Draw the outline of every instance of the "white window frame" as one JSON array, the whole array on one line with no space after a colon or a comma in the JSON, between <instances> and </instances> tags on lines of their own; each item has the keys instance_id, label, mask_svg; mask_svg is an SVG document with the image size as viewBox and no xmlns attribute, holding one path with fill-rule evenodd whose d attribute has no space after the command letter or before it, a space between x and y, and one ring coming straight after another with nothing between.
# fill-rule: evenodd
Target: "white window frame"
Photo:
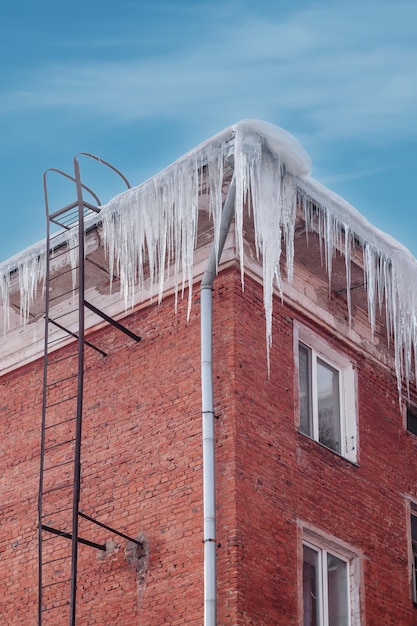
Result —
<instances>
[{"instance_id":1,"label":"white window frame","mask_svg":"<svg viewBox=\"0 0 417 626\"><path fill-rule=\"evenodd\" d=\"M411 594L413 603L417 606L417 541L415 538L413 542L412 521L413 517L417 521L417 504L411 501L409 509L409 517L410 523L409 530L410 550L411 576Z\"/></svg>"},{"instance_id":2,"label":"white window frame","mask_svg":"<svg viewBox=\"0 0 417 626\"><path fill-rule=\"evenodd\" d=\"M356 373L351 361L345 356L329 345L320 337L299 324L295 324L294 340L295 346L295 366L297 377L297 383L296 387L298 395L298 425L299 431L336 453L352 462L357 463L358 436L357 431L357 412ZM320 441L319 436L317 390L317 385L313 383L316 379L317 358L321 360L339 373L340 431L340 452L334 450ZM311 352L312 379L311 384L313 431L310 435L301 430L300 409L299 344L306 346Z\"/></svg>"},{"instance_id":3,"label":"white window frame","mask_svg":"<svg viewBox=\"0 0 417 626\"><path fill-rule=\"evenodd\" d=\"M318 553L318 587L318 626L329 626L328 614L327 563L327 554L331 555L346 563L347 569L347 605L348 619L347 626L361 626L360 595L360 559L358 554L348 546L335 538L322 535L317 531L307 527L302 527L301 564L301 582L304 565L303 547L306 546ZM300 610L300 625L304 625L304 587L301 583Z\"/></svg>"}]
</instances>

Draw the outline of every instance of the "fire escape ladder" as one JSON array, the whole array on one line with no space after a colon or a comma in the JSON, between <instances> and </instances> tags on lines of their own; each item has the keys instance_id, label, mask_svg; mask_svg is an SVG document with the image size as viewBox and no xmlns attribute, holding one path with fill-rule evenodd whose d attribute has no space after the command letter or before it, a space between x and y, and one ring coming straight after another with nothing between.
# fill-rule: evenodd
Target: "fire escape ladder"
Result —
<instances>
[{"instance_id":1,"label":"fire escape ladder","mask_svg":"<svg viewBox=\"0 0 417 626\"><path fill-rule=\"evenodd\" d=\"M79 534L79 518L140 545L137 541L80 511L82 422L83 417L84 369L84 349L95 351L97 358L105 358L106 352L85 338L85 311L91 311L138 343L141 338L86 300L86 260L85 241L86 223L100 213L100 199L81 182L78 155L74 159L74 177L58 169L47 170L43 178L47 228L46 244L47 248L45 298L45 325L42 416L38 510L38 543L39 585L38 626L54 626L65 623L75 626L79 543L102 551L106 551L106 544L93 541ZM75 183L76 200L58 210L51 212L49 207L47 178L48 172L54 172ZM117 173L129 188L127 180L113 166L90 154L79 153L83 156L97 160ZM88 201L83 197L86 192L93 201ZM59 232L51 233L56 226L60 228Z\"/></svg>"}]
</instances>

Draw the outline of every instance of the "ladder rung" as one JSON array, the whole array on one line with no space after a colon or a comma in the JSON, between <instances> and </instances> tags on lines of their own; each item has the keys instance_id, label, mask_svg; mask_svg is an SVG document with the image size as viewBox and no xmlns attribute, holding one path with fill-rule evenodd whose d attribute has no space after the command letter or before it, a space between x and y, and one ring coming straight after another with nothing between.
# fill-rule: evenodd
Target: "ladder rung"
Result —
<instances>
[{"instance_id":1,"label":"ladder rung","mask_svg":"<svg viewBox=\"0 0 417 626\"><path fill-rule=\"evenodd\" d=\"M62 579L64 580L55 581L51 583L42 585L42 589L46 589L51 587L68 583L72 580L70 579Z\"/></svg>"},{"instance_id":2,"label":"ladder rung","mask_svg":"<svg viewBox=\"0 0 417 626\"><path fill-rule=\"evenodd\" d=\"M51 283L56 280L60 279L64 276L70 274L70 276L73 272L73 271L79 268L79 264L74 266L68 267L68 269L62 270L58 272L53 276L49 278L49 283ZM68 249L71 250L75 248L73 248Z\"/></svg>"},{"instance_id":3,"label":"ladder rung","mask_svg":"<svg viewBox=\"0 0 417 626\"><path fill-rule=\"evenodd\" d=\"M48 467L44 467L43 471L49 471L53 469L74 463L74 460L70 460Z\"/></svg>"},{"instance_id":4,"label":"ladder rung","mask_svg":"<svg viewBox=\"0 0 417 626\"><path fill-rule=\"evenodd\" d=\"M56 335L57 334L53 335L52 339L48 339L48 351L49 353L49 349L54 347L54 346L58 344L58 345L62 344L63 338L64 340L64 334Z\"/></svg>"},{"instance_id":5,"label":"ladder rung","mask_svg":"<svg viewBox=\"0 0 417 626\"><path fill-rule=\"evenodd\" d=\"M77 398L77 395L73 395L51 404L46 405L46 409L61 405L62 404L71 400L73 400Z\"/></svg>"},{"instance_id":6,"label":"ladder rung","mask_svg":"<svg viewBox=\"0 0 417 626\"><path fill-rule=\"evenodd\" d=\"M58 232L50 236L50 257L52 261L54 261L67 253L69 248L66 241L59 241L56 247L54 249L54 240L62 237L62 233Z\"/></svg>"},{"instance_id":7,"label":"ladder rung","mask_svg":"<svg viewBox=\"0 0 417 626\"><path fill-rule=\"evenodd\" d=\"M72 482L68 483L64 483L56 487L51 488L46 490L42 492L42 496L44 496L50 493L57 491L66 489L72 486Z\"/></svg>"},{"instance_id":8,"label":"ladder rung","mask_svg":"<svg viewBox=\"0 0 417 626\"><path fill-rule=\"evenodd\" d=\"M53 338L48 340L48 349L53 347L58 344L58 345L62 344L62 342L64 338L64 337L62 334L58 336L54 335Z\"/></svg>"},{"instance_id":9,"label":"ladder rung","mask_svg":"<svg viewBox=\"0 0 417 626\"><path fill-rule=\"evenodd\" d=\"M41 611L44 612L52 611L56 609L60 608L64 606L69 606L69 601L63 601L65 602L54 604L53 606L49 607L42 607Z\"/></svg>"},{"instance_id":10,"label":"ladder rung","mask_svg":"<svg viewBox=\"0 0 417 626\"><path fill-rule=\"evenodd\" d=\"M68 444L75 442L75 438L71 438L71 439L63 441L44 448L44 452L48 452L49 451Z\"/></svg>"},{"instance_id":11,"label":"ladder rung","mask_svg":"<svg viewBox=\"0 0 417 626\"><path fill-rule=\"evenodd\" d=\"M71 295L75 293L75 290L71 289L63 292L61 292L57 295L49 298L49 302L53 302L55 300L62 299L62 298L71 294Z\"/></svg>"},{"instance_id":12,"label":"ladder rung","mask_svg":"<svg viewBox=\"0 0 417 626\"><path fill-rule=\"evenodd\" d=\"M47 365L48 365L48 368L55 365L63 362L72 358L77 358L79 353L75 352L68 355L50 360ZM53 355L48 355L51 356Z\"/></svg>"},{"instance_id":13,"label":"ladder rung","mask_svg":"<svg viewBox=\"0 0 417 626\"><path fill-rule=\"evenodd\" d=\"M71 315L74 313L78 313L78 307L74 307L76 308L69 311L65 311L59 315L56 315L53 320L50 317L49 321L52 322L58 320L62 320L63 317L68 317L66 316ZM75 292L71 291L67 291L62 295L66 296Z\"/></svg>"},{"instance_id":14,"label":"ladder rung","mask_svg":"<svg viewBox=\"0 0 417 626\"><path fill-rule=\"evenodd\" d=\"M42 518L45 519L51 517L52 514L54 517L60 514L68 511L72 511L72 506L70 507L66 507L62 509L59 509L53 512L53 514L49 513L46 513L42 514Z\"/></svg>"},{"instance_id":15,"label":"ladder rung","mask_svg":"<svg viewBox=\"0 0 417 626\"><path fill-rule=\"evenodd\" d=\"M62 216L60 222L68 223L69 219L73 219L78 217L78 202L76 201L59 210L54 213L49 215L49 219L55 222L58 217Z\"/></svg>"},{"instance_id":16,"label":"ladder rung","mask_svg":"<svg viewBox=\"0 0 417 626\"><path fill-rule=\"evenodd\" d=\"M59 426L63 424L68 423L72 421L76 420L76 417L72 417L65 420L46 426L45 425L45 430Z\"/></svg>"},{"instance_id":17,"label":"ladder rung","mask_svg":"<svg viewBox=\"0 0 417 626\"><path fill-rule=\"evenodd\" d=\"M78 217L78 211L79 205L78 200L73 201L75 202L70 203L62 208L48 215L48 219L52 221L57 217L66 213L68 213L71 215L76 214ZM82 201L82 207L85 212L85 208L86 209L95 213L99 213L100 209L96 206L85 200Z\"/></svg>"},{"instance_id":18,"label":"ladder rung","mask_svg":"<svg viewBox=\"0 0 417 626\"><path fill-rule=\"evenodd\" d=\"M77 373L75 373L68 376L64 377L53 381L48 383L46 386L48 388L66 381L77 377Z\"/></svg>"},{"instance_id":19,"label":"ladder rung","mask_svg":"<svg viewBox=\"0 0 417 626\"><path fill-rule=\"evenodd\" d=\"M42 542L45 544L63 537L59 537L58 535L49 533L46 537L42 539ZM70 555L68 553L67 557L68 559Z\"/></svg>"},{"instance_id":20,"label":"ladder rung","mask_svg":"<svg viewBox=\"0 0 417 626\"><path fill-rule=\"evenodd\" d=\"M66 555L61 557L60 557L46 561L42 561L42 565L47 565L61 561L70 560L70 555Z\"/></svg>"},{"instance_id":21,"label":"ladder rung","mask_svg":"<svg viewBox=\"0 0 417 626\"><path fill-rule=\"evenodd\" d=\"M68 204L54 212L48 215L48 217L50 220L54 218L64 214L69 211L73 211L76 207L78 210L78 199L73 202Z\"/></svg>"},{"instance_id":22,"label":"ladder rung","mask_svg":"<svg viewBox=\"0 0 417 626\"><path fill-rule=\"evenodd\" d=\"M71 230L73 228L77 225L78 217L78 212L74 211L73 212L68 214L67 217L60 220L49 218L51 222L60 226L67 230Z\"/></svg>"}]
</instances>

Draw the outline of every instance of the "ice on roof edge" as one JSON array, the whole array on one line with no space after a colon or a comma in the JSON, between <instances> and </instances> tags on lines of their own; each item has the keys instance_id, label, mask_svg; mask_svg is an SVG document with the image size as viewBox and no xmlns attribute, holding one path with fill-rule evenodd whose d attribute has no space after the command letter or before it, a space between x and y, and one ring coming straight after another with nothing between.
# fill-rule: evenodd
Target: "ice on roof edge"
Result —
<instances>
[{"instance_id":1,"label":"ice on roof edge","mask_svg":"<svg viewBox=\"0 0 417 626\"><path fill-rule=\"evenodd\" d=\"M233 154L237 190L235 212L238 249L243 273L243 206L250 193L255 223L255 243L262 258L264 271L264 299L267 321L267 345L271 340L272 302L273 283L281 288L280 258L282 235L287 249L287 262L291 278L295 216L297 203L314 203L321 211L327 224L323 232L326 242L329 274L333 249L344 241L347 268L350 261L350 249L354 236L363 245L370 320L374 326L376 303L384 298L388 301L387 315L388 327L394 331L397 376L409 378L411 370L410 345L417 346L417 291L410 288L415 282L417 262L405 247L373 226L348 203L312 178L310 158L297 140L285 130L257 120L244 120L228 128L198 146L148 181L113 198L93 220L103 222L105 244L109 252L110 270L122 275L122 292L127 306L133 303L136 276L140 287L143 280L143 253L146 248L150 258L152 279L157 284L160 298L163 290L166 255L173 255L175 277L182 275L182 286L192 286L192 263L198 214L199 172L204 164L207 168L210 202L216 242L219 230L222 205L222 186L224 161ZM0 302L7 310L11 272L18 271L23 317L27 314L39 280L44 278L45 242L41 242L0 264ZM67 235L62 233L63 242Z\"/></svg>"}]
</instances>

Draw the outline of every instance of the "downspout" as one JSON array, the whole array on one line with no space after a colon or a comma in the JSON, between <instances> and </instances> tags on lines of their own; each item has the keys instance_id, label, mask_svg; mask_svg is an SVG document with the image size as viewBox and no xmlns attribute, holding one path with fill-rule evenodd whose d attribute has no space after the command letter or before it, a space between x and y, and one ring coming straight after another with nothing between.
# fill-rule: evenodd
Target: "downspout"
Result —
<instances>
[{"instance_id":1,"label":"downspout","mask_svg":"<svg viewBox=\"0 0 417 626\"><path fill-rule=\"evenodd\" d=\"M223 207L218 248L213 244L201 284L201 374L202 396L202 428L203 450L203 495L204 517L204 626L216 626L216 520L215 479L215 465L214 450L215 446L214 429L213 369L212 356L212 287L218 265L234 214L236 185L234 175Z\"/></svg>"}]
</instances>

